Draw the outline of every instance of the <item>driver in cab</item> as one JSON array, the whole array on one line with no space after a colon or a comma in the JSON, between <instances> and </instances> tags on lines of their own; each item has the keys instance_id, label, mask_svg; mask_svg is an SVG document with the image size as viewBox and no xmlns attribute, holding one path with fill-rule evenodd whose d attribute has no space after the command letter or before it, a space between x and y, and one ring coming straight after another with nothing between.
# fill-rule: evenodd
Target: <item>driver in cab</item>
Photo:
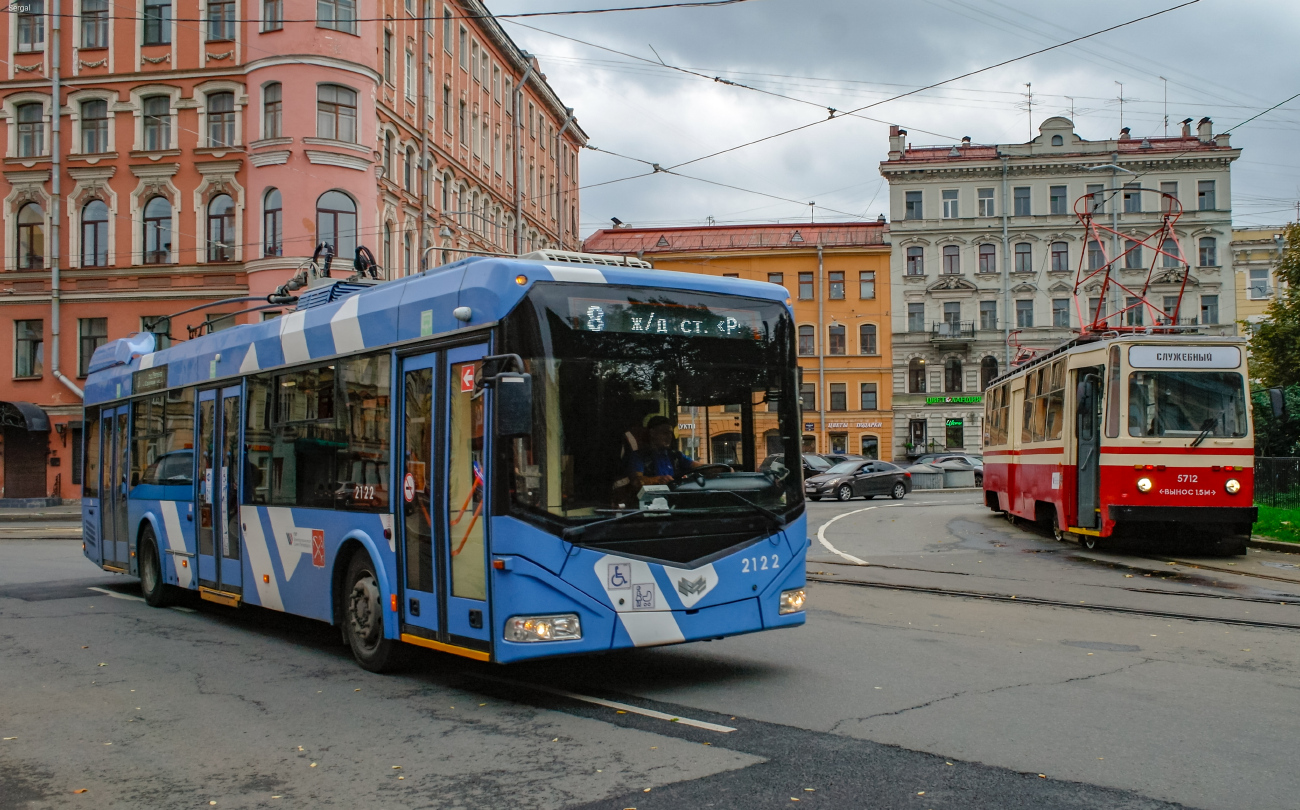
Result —
<instances>
[{"instance_id":1,"label":"driver in cab","mask_svg":"<svg viewBox=\"0 0 1300 810\"><path fill-rule=\"evenodd\" d=\"M677 450L673 423L661 414L650 418L646 424L648 441L646 446L630 454L627 469L632 488L636 492L646 485L669 484L685 473L698 467L710 466L702 462L693 461Z\"/></svg>"}]
</instances>

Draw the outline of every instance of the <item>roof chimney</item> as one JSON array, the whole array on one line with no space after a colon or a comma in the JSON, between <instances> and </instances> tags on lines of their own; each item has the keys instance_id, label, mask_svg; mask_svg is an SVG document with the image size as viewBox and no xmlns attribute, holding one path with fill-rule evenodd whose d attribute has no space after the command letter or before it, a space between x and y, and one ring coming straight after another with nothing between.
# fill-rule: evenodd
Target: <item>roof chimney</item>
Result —
<instances>
[{"instance_id":1,"label":"roof chimney","mask_svg":"<svg viewBox=\"0 0 1300 810\"><path fill-rule=\"evenodd\" d=\"M1197 135L1199 140L1204 143L1208 143L1213 139L1212 126L1212 120L1208 117L1204 117L1197 123Z\"/></svg>"},{"instance_id":2,"label":"roof chimney","mask_svg":"<svg viewBox=\"0 0 1300 810\"><path fill-rule=\"evenodd\" d=\"M889 154L888 159L893 160L901 159L903 156L905 141L907 132L896 125L891 125L890 129L889 144Z\"/></svg>"},{"instance_id":3,"label":"roof chimney","mask_svg":"<svg viewBox=\"0 0 1300 810\"><path fill-rule=\"evenodd\" d=\"M1182 121L1181 136L1185 138L1191 137L1191 130L1190 125L1193 119L1189 118Z\"/></svg>"},{"instance_id":4,"label":"roof chimney","mask_svg":"<svg viewBox=\"0 0 1300 810\"><path fill-rule=\"evenodd\" d=\"M963 136L961 140L962 147L969 147L971 144L971 136Z\"/></svg>"},{"instance_id":5,"label":"roof chimney","mask_svg":"<svg viewBox=\"0 0 1300 810\"><path fill-rule=\"evenodd\" d=\"M882 224L886 224L886 217L882 212L877 219L877 223Z\"/></svg>"}]
</instances>

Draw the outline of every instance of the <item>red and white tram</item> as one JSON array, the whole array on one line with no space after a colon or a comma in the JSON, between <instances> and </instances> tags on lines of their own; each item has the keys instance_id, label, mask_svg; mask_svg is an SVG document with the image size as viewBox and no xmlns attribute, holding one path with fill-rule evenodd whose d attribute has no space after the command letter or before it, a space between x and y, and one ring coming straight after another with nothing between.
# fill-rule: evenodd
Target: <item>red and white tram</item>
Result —
<instances>
[{"instance_id":1,"label":"red and white tram","mask_svg":"<svg viewBox=\"0 0 1300 810\"><path fill-rule=\"evenodd\" d=\"M1177 335L1104 333L1084 335L1030 361L993 381L985 392L983 485L988 508L1052 527L1059 539L1072 536L1091 549L1117 538L1162 538L1181 550L1211 550L1241 555L1257 513L1253 501L1253 436L1244 339Z\"/></svg>"}]
</instances>

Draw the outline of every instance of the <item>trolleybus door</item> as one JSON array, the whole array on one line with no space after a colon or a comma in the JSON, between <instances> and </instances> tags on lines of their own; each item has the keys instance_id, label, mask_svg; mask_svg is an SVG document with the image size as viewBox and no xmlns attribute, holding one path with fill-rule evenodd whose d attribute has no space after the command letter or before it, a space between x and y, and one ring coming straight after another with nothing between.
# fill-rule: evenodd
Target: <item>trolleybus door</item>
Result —
<instances>
[{"instance_id":1,"label":"trolleybus door","mask_svg":"<svg viewBox=\"0 0 1300 810\"><path fill-rule=\"evenodd\" d=\"M242 555L240 525L238 516L240 469L239 437L241 392L239 386L200 392L198 430L199 463L197 480L199 524L197 528L199 582L201 586L229 593L240 593L242 584Z\"/></svg>"},{"instance_id":2,"label":"trolleybus door","mask_svg":"<svg viewBox=\"0 0 1300 810\"><path fill-rule=\"evenodd\" d=\"M443 377L445 428L439 461L442 502L441 557L447 562L443 584L446 589L447 621L446 628L452 642L487 647L491 627L487 598L487 485L489 452L486 403L488 392L476 386L487 347L480 345L447 351Z\"/></svg>"},{"instance_id":3,"label":"trolleybus door","mask_svg":"<svg viewBox=\"0 0 1300 810\"><path fill-rule=\"evenodd\" d=\"M434 517L439 511L434 482L434 443L436 434L435 383L438 377L439 353L433 353L404 359L401 368L402 421L399 441L405 462L399 466L398 506L404 599L404 624L420 628L435 636L441 636L438 578L433 539Z\"/></svg>"},{"instance_id":4,"label":"trolleybus door","mask_svg":"<svg viewBox=\"0 0 1300 810\"><path fill-rule=\"evenodd\" d=\"M1076 455L1077 491L1076 503L1077 507L1076 525L1081 528L1099 528L1098 514L1099 502L1099 465L1101 418L1100 374L1092 369L1080 369L1077 373Z\"/></svg>"},{"instance_id":5,"label":"trolleybus door","mask_svg":"<svg viewBox=\"0 0 1300 810\"><path fill-rule=\"evenodd\" d=\"M102 411L102 458L100 543L102 551L101 565L118 570L128 570L129 564L127 502L129 483L128 451L129 445L129 405Z\"/></svg>"}]
</instances>

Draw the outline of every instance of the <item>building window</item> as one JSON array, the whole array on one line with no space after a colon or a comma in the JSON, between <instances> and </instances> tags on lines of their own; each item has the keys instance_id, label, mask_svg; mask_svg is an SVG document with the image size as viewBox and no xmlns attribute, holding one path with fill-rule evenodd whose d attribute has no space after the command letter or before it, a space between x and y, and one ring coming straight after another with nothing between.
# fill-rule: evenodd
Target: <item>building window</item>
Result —
<instances>
[{"instance_id":1,"label":"building window","mask_svg":"<svg viewBox=\"0 0 1300 810\"><path fill-rule=\"evenodd\" d=\"M167 96L151 96L143 100L143 121L144 151L151 151L165 150L171 148L170 132L171 114L171 99Z\"/></svg>"},{"instance_id":2,"label":"building window","mask_svg":"<svg viewBox=\"0 0 1300 810\"><path fill-rule=\"evenodd\" d=\"M326 84L318 87L317 122L317 137L352 142L356 142L357 93L353 90L339 85Z\"/></svg>"},{"instance_id":3,"label":"building window","mask_svg":"<svg viewBox=\"0 0 1300 810\"><path fill-rule=\"evenodd\" d=\"M814 327L810 325L803 325L798 328L798 353L803 356L813 356L816 354L815 331Z\"/></svg>"},{"instance_id":4,"label":"building window","mask_svg":"<svg viewBox=\"0 0 1300 810\"><path fill-rule=\"evenodd\" d=\"M1068 244L1065 242L1054 242L1051 246L1051 272L1067 272L1069 269L1069 255Z\"/></svg>"},{"instance_id":5,"label":"building window","mask_svg":"<svg viewBox=\"0 0 1300 810\"><path fill-rule=\"evenodd\" d=\"M956 336L960 334L961 316L961 306L960 302L943 302L943 323L947 328L947 335Z\"/></svg>"},{"instance_id":6,"label":"building window","mask_svg":"<svg viewBox=\"0 0 1300 810\"><path fill-rule=\"evenodd\" d=\"M1013 189L1014 216L1031 216L1031 206L1030 187L1017 187Z\"/></svg>"},{"instance_id":7,"label":"building window","mask_svg":"<svg viewBox=\"0 0 1300 810\"><path fill-rule=\"evenodd\" d=\"M1202 180L1198 182L1198 210L1216 210L1215 195L1215 180Z\"/></svg>"},{"instance_id":8,"label":"building window","mask_svg":"<svg viewBox=\"0 0 1300 810\"><path fill-rule=\"evenodd\" d=\"M945 245L942 249L942 273L952 275L960 273L960 251L958 246L954 245Z\"/></svg>"},{"instance_id":9,"label":"building window","mask_svg":"<svg viewBox=\"0 0 1300 810\"><path fill-rule=\"evenodd\" d=\"M944 218L959 218L958 199L958 190L944 190L942 193L942 209Z\"/></svg>"},{"instance_id":10,"label":"building window","mask_svg":"<svg viewBox=\"0 0 1300 810\"><path fill-rule=\"evenodd\" d=\"M107 318L84 318L78 320L79 341L78 366L78 376L83 378L88 375L90 363L95 351L107 341Z\"/></svg>"},{"instance_id":11,"label":"building window","mask_svg":"<svg viewBox=\"0 0 1300 810\"><path fill-rule=\"evenodd\" d=\"M459 115L458 119L460 140L461 145L468 145L469 141L468 135L467 116L467 103L462 100L459 104ZM529 191L531 196L531 184L532 175L530 169L530 187Z\"/></svg>"},{"instance_id":12,"label":"building window","mask_svg":"<svg viewBox=\"0 0 1300 810\"><path fill-rule=\"evenodd\" d=\"M268 139L282 137L282 85L278 82L267 85L263 90L263 137Z\"/></svg>"},{"instance_id":13,"label":"building window","mask_svg":"<svg viewBox=\"0 0 1300 810\"><path fill-rule=\"evenodd\" d=\"M207 96L208 142L209 147L229 147L235 144L235 127L234 94L229 92L212 93Z\"/></svg>"},{"instance_id":14,"label":"building window","mask_svg":"<svg viewBox=\"0 0 1300 810\"><path fill-rule=\"evenodd\" d=\"M1095 319L1099 323L1104 322L1106 315L1106 310L1105 301L1099 297L1090 297L1088 300L1088 310L1087 317Z\"/></svg>"},{"instance_id":15,"label":"building window","mask_svg":"<svg viewBox=\"0 0 1300 810\"><path fill-rule=\"evenodd\" d=\"M172 16L172 0L144 0L143 32L142 45L157 45L170 44L171 40Z\"/></svg>"},{"instance_id":16,"label":"building window","mask_svg":"<svg viewBox=\"0 0 1300 810\"><path fill-rule=\"evenodd\" d=\"M847 411L847 383L830 383L829 411Z\"/></svg>"},{"instance_id":17,"label":"building window","mask_svg":"<svg viewBox=\"0 0 1300 810\"><path fill-rule=\"evenodd\" d=\"M1126 297L1125 306L1125 324L1129 326L1140 326L1144 325L1144 306L1141 298L1134 296Z\"/></svg>"},{"instance_id":18,"label":"building window","mask_svg":"<svg viewBox=\"0 0 1300 810\"><path fill-rule=\"evenodd\" d=\"M25 103L17 106L17 135L18 141L17 156L22 157L32 157L44 154L44 136L43 105L39 103Z\"/></svg>"},{"instance_id":19,"label":"building window","mask_svg":"<svg viewBox=\"0 0 1300 810\"><path fill-rule=\"evenodd\" d=\"M877 383L860 383L860 409L864 411L873 411L878 409Z\"/></svg>"},{"instance_id":20,"label":"building window","mask_svg":"<svg viewBox=\"0 0 1300 810\"><path fill-rule=\"evenodd\" d=\"M1058 185L1049 187L1049 197L1050 213L1054 215L1063 215L1068 213L1067 207L1068 203L1067 194L1067 187L1063 185Z\"/></svg>"},{"instance_id":21,"label":"building window","mask_svg":"<svg viewBox=\"0 0 1300 810\"><path fill-rule=\"evenodd\" d=\"M959 417L955 418L947 418L945 421L945 429L946 447L952 449L959 449L964 447L964 420Z\"/></svg>"},{"instance_id":22,"label":"building window","mask_svg":"<svg viewBox=\"0 0 1300 810\"><path fill-rule=\"evenodd\" d=\"M1178 184L1175 180L1170 182L1161 182L1160 186L1160 190L1162 194L1161 203L1161 209L1162 213L1173 213L1178 207Z\"/></svg>"},{"instance_id":23,"label":"building window","mask_svg":"<svg viewBox=\"0 0 1300 810\"><path fill-rule=\"evenodd\" d=\"M905 193L905 214L904 218L910 220L918 220L923 218L922 207L922 191L909 191Z\"/></svg>"},{"instance_id":24,"label":"building window","mask_svg":"<svg viewBox=\"0 0 1300 810\"><path fill-rule=\"evenodd\" d=\"M768 273L767 278L768 283L771 283L779 286L783 286L783 273Z\"/></svg>"},{"instance_id":25,"label":"building window","mask_svg":"<svg viewBox=\"0 0 1300 810\"><path fill-rule=\"evenodd\" d=\"M282 239L283 241L282 220L283 215L281 194L278 189L272 188L264 195L263 212L264 256L281 256L283 250Z\"/></svg>"},{"instance_id":26,"label":"building window","mask_svg":"<svg viewBox=\"0 0 1300 810\"><path fill-rule=\"evenodd\" d=\"M800 300L811 300L814 296L814 288L813 273L803 273L802 271L799 275L799 287L798 292Z\"/></svg>"},{"instance_id":27,"label":"building window","mask_svg":"<svg viewBox=\"0 0 1300 810\"><path fill-rule=\"evenodd\" d=\"M81 253L81 267L106 266L108 257L108 221L109 213L107 205L101 200L96 199L89 202L82 208Z\"/></svg>"},{"instance_id":28,"label":"building window","mask_svg":"<svg viewBox=\"0 0 1300 810\"><path fill-rule=\"evenodd\" d=\"M963 388L963 368L960 359L954 357L950 357L946 359L944 366L944 378L945 392L952 393L962 392Z\"/></svg>"},{"instance_id":29,"label":"building window","mask_svg":"<svg viewBox=\"0 0 1300 810\"><path fill-rule=\"evenodd\" d=\"M1102 184L1088 184L1086 188L1089 199L1089 212L1095 214L1104 213L1105 203L1105 186Z\"/></svg>"},{"instance_id":30,"label":"building window","mask_svg":"<svg viewBox=\"0 0 1300 810\"><path fill-rule=\"evenodd\" d=\"M416 186L417 164L415 152L413 148L408 148L405 154L405 158L403 166L403 181L405 190L413 194L416 192Z\"/></svg>"},{"instance_id":31,"label":"building window","mask_svg":"<svg viewBox=\"0 0 1300 810\"><path fill-rule=\"evenodd\" d=\"M40 377L43 373L43 320L15 320L15 377Z\"/></svg>"},{"instance_id":32,"label":"building window","mask_svg":"<svg viewBox=\"0 0 1300 810\"><path fill-rule=\"evenodd\" d=\"M317 0L317 27L326 28L352 34L356 34L356 15L355 0Z\"/></svg>"},{"instance_id":33,"label":"building window","mask_svg":"<svg viewBox=\"0 0 1300 810\"><path fill-rule=\"evenodd\" d=\"M108 48L109 17L108 13L108 0L81 0L81 49Z\"/></svg>"},{"instance_id":34,"label":"building window","mask_svg":"<svg viewBox=\"0 0 1300 810\"><path fill-rule=\"evenodd\" d=\"M207 218L207 241L208 245L207 258L208 262L228 262L235 260L234 237L235 226L234 219L234 206L232 198L226 194L219 194L209 202Z\"/></svg>"},{"instance_id":35,"label":"building window","mask_svg":"<svg viewBox=\"0 0 1300 810\"><path fill-rule=\"evenodd\" d=\"M404 66L404 94L408 102L414 102L416 97L415 63L413 51L407 49L404 55L405 59Z\"/></svg>"},{"instance_id":36,"label":"building window","mask_svg":"<svg viewBox=\"0 0 1300 810\"><path fill-rule=\"evenodd\" d=\"M1063 146L1064 142L1063 135L1057 134L1052 136L1051 141L1051 146Z\"/></svg>"},{"instance_id":37,"label":"building window","mask_svg":"<svg viewBox=\"0 0 1300 810\"><path fill-rule=\"evenodd\" d=\"M403 276L408 276L412 274L413 253L412 238L410 233L406 233L403 238L403 262L402 266L403 272Z\"/></svg>"},{"instance_id":38,"label":"building window","mask_svg":"<svg viewBox=\"0 0 1300 810\"><path fill-rule=\"evenodd\" d=\"M1032 246L1028 243L1017 243L1014 248L1015 268L1015 272L1020 273L1028 273L1032 272Z\"/></svg>"},{"instance_id":39,"label":"building window","mask_svg":"<svg viewBox=\"0 0 1300 810\"><path fill-rule=\"evenodd\" d=\"M208 41L225 41L235 39L235 0L207 0Z\"/></svg>"},{"instance_id":40,"label":"building window","mask_svg":"<svg viewBox=\"0 0 1300 810\"><path fill-rule=\"evenodd\" d=\"M1052 307L1053 327L1068 328L1070 324L1068 299L1052 299Z\"/></svg>"},{"instance_id":41,"label":"building window","mask_svg":"<svg viewBox=\"0 0 1300 810\"><path fill-rule=\"evenodd\" d=\"M871 459L879 459L879 437L872 435L863 435L861 438L861 454L864 458Z\"/></svg>"},{"instance_id":42,"label":"building window","mask_svg":"<svg viewBox=\"0 0 1300 810\"><path fill-rule=\"evenodd\" d=\"M83 154L95 154L108 152L108 127L109 123L107 106L107 102L103 100L89 100L81 103L81 145Z\"/></svg>"},{"instance_id":43,"label":"building window","mask_svg":"<svg viewBox=\"0 0 1300 810\"><path fill-rule=\"evenodd\" d=\"M996 358L991 356L986 356L981 360L980 369L980 380L981 378L980 390L983 391L987 389L989 385L998 375L998 362Z\"/></svg>"},{"instance_id":44,"label":"building window","mask_svg":"<svg viewBox=\"0 0 1300 810\"><path fill-rule=\"evenodd\" d=\"M1178 320L1180 301L1180 297L1175 295L1173 296L1167 295L1163 297L1163 313L1157 317L1158 324L1176 324Z\"/></svg>"},{"instance_id":45,"label":"building window","mask_svg":"<svg viewBox=\"0 0 1300 810\"><path fill-rule=\"evenodd\" d=\"M25 0L10 7L17 12L17 48L19 52L42 51L44 44L44 0Z\"/></svg>"},{"instance_id":46,"label":"building window","mask_svg":"<svg viewBox=\"0 0 1300 810\"><path fill-rule=\"evenodd\" d=\"M1201 295L1201 324L1213 325L1219 323L1219 310L1218 295Z\"/></svg>"},{"instance_id":47,"label":"building window","mask_svg":"<svg viewBox=\"0 0 1300 810\"><path fill-rule=\"evenodd\" d=\"M1123 213L1139 213L1142 211L1141 200L1140 183L1125 183L1122 191L1123 209Z\"/></svg>"},{"instance_id":48,"label":"building window","mask_svg":"<svg viewBox=\"0 0 1300 810\"><path fill-rule=\"evenodd\" d=\"M1268 297L1270 292L1268 284L1269 278L1269 271L1266 269L1249 269L1248 297L1251 299L1262 299Z\"/></svg>"},{"instance_id":49,"label":"building window","mask_svg":"<svg viewBox=\"0 0 1300 810\"><path fill-rule=\"evenodd\" d=\"M828 350L831 355L846 355L846 327L842 325L831 325L828 330L829 334Z\"/></svg>"},{"instance_id":50,"label":"building window","mask_svg":"<svg viewBox=\"0 0 1300 810\"><path fill-rule=\"evenodd\" d=\"M910 393L926 393L926 385L925 360L920 358L914 358L909 361L908 372L908 389Z\"/></svg>"},{"instance_id":51,"label":"building window","mask_svg":"<svg viewBox=\"0 0 1300 810\"><path fill-rule=\"evenodd\" d=\"M919 276L924 275L924 252L922 247L908 247L906 253L906 274L909 276Z\"/></svg>"},{"instance_id":52,"label":"building window","mask_svg":"<svg viewBox=\"0 0 1300 810\"><path fill-rule=\"evenodd\" d=\"M1125 247L1125 269L1139 269L1143 268L1143 260L1141 243L1130 240L1126 240Z\"/></svg>"},{"instance_id":53,"label":"building window","mask_svg":"<svg viewBox=\"0 0 1300 810\"><path fill-rule=\"evenodd\" d=\"M989 243L979 244L978 251L978 273L995 273L997 270L996 253L996 245Z\"/></svg>"},{"instance_id":54,"label":"building window","mask_svg":"<svg viewBox=\"0 0 1300 810\"><path fill-rule=\"evenodd\" d=\"M997 301L981 301L979 306L980 318L980 329L988 331L996 330L998 328L997 309Z\"/></svg>"},{"instance_id":55,"label":"building window","mask_svg":"<svg viewBox=\"0 0 1300 810\"><path fill-rule=\"evenodd\" d=\"M1089 270L1100 270L1106 263L1104 251L1100 242L1096 240L1090 240L1088 244L1088 262Z\"/></svg>"},{"instance_id":56,"label":"building window","mask_svg":"<svg viewBox=\"0 0 1300 810\"><path fill-rule=\"evenodd\" d=\"M165 264L171 262L170 251L172 244L171 232L172 226L172 205L166 197L155 196L146 203L144 210L143 224L144 232L144 247L143 264Z\"/></svg>"},{"instance_id":57,"label":"building window","mask_svg":"<svg viewBox=\"0 0 1300 810\"><path fill-rule=\"evenodd\" d=\"M833 271L828 273L829 291L828 299L835 300L843 300L845 297L845 274L841 271Z\"/></svg>"},{"instance_id":58,"label":"building window","mask_svg":"<svg viewBox=\"0 0 1300 810\"><path fill-rule=\"evenodd\" d=\"M332 190L321 195L317 202L317 241L330 245L335 255L341 258L349 258L354 255L356 248L356 204L350 197L342 192Z\"/></svg>"},{"instance_id":59,"label":"building window","mask_svg":"<svg viewBox=\"0 0 1300 810\"><path fill-rule=\"evenodd\" d=\"M992 188L982 188L977 190L978 204L978 215L981 217L991 217L996 216L995 198L994 196L995 190Z\"/></svg>"},{"instance_id":60,"label":"building window","mask_svg":"<svg viewBox=\"0 0 1300 810\"><path fill-rule=\"evenodd\" d=\"M1182 266L1180 252L1177 244L1173 238L1168 238L1164 240L1161 248L1162 254L1162 266L1166 268L1177 268Z\"/></svg>"},{"instance_id":61,"label":"building window","mask_svg":"<svg viewBox=\"0 0 1300 810\"><path fill-rule=\"evenodd\" d=\"M1204 267L1213 267L1218 266L1217 257L1217 240L1213 237L1202 237L1199 241L1199 266Z\"/></svg>"},{"instance_id":62,"label":"building window","mask_svg":"<svg viewBox=\"0 0 1300 810\"><path fill-rule=\"evenodd\" d=\"M908 332L925 332L924 313L924 303L917 303L908 303L907 308L907 316Z\"/></svg>"},{"instance_id":63,"label":"building window","mask_svg":"<svg viewBox=\"0 0 1300 810\"><path fill-rule=\"evenodd\" d=\"M860 353L864 355L874 355L878 354L877 343L877 328L875 324L862 324L860 327Z\"/></svg>"},{"instance_id":64,"label":"building window","mask_svg":"<svg viewBox=\"0 0 1300 810\"><path fill-rule=\"evenodd\" d=\"M468 57L469 57L467 45L468 37L468 33L466 27L460 27L459 32L459 58L461 69L468 69Z\"/></svg>"},{"instance_id":65,"label":"building window","mask_svg":"<svg viewBox=\"0 0 1300 810\"><path fill-rule=\"evenodd\" d=\"M452 22L453 16L452 12L449 7L444 6L443 15L443 40L444 48L447 53L453 53L454 44L453 39L453 26Z\"/></svg>"},{"instance_id":66,"label":"building window","mask_svg":"<svg viewBox=\"0 0 1300 810\"><path fill-rule=\"evenodd\" d=\"M283 0L263 0L262 5L262 31L266 32L268 31L281 30L283 27Z\"/></svg>"},{"instance_id":67,"label":"building window","mask_svg":"<svg viewBox=\"0 0 1300 810\"><path fill-rule=\"evenodd\" d=\"M1016 300L1016 312L1017 328L1032 328L1034 324L1033 321L1033 300Z\"/></svg>"},{"instance_id":68,"label":"building window","mask_svg":"<svg viewBox=\"0 0 1300 810\"><path fill-rule=\"evenodd\" d=\"M394 135L390 132L384 135L383 142L383 149L381 159L381 166L383 173L383 179L392 182L396 181L392 165L394 149Z\"/></svg>"},{"instance_id":69,"label":"building window","mask_svg":"<svg viewBox=\"0 0 1300 810\"><path fill-rule=\"evenodd\" d=\"M816 383L802 383L800 390L800 402L802 411L807 412L811 412L816 410Z\"/></svg>"},{"instance_id":70,"label":"building window","mask_svg":"<svg viewBox=\"0 0 1300 810\"><path fill-rule=\"evenodd\" d=\"M860 297L862 300L874 299L876 294L875 275L875 271L862 271L859 273Z\"/></svg>"},{"instance_id":71,"label":"building window","mask_svg":"<svg viewBox=\"0 0 1300 810\"><path fill-rule=\"evenodd\" d=\"M386 221L383 227L382 247L380 259L385 270L392 266L392 239L393 235L392 224Z\"/></svg>"},{"instance_id":72,"label":"building window","mask_svg":"<svg viewBox=\"0 0 1300 810\"><path fill-rule=\"evenodd\" d=\"M29 203L20 208L17 219L18 270L38 270L44 268L45 245L44 230L45 219L42 207L35 203Z\"/></svg>"}]
</instances>

